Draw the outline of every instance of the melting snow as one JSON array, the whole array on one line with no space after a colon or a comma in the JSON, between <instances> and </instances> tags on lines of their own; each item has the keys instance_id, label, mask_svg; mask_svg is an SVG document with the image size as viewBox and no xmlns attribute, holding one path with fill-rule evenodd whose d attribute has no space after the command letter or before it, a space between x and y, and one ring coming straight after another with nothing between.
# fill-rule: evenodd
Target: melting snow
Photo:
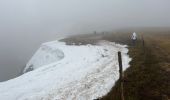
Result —
<instances>
[{"instance_id":1,"label":"melting snow","mask_svg":"<svg viewBox=\"0 0 170 100\"><path fill-rule=\"evenodd\" d=\"M80 46L74 45L67 45L62 42L55 41L43 44L28 63L24 71L28 73L26 73L19 77L5 82L0 82L0 100L92 100L107 94L110 90L119 76L119 71L117 57L117 52L120 51L122 52L123 63L124 71L129 65L129 61L131 60L127 54L128 50L125 45L121 45L106 41L101 41L95 45L78 45ZM33 71L28 72L27 71L32 66Z\"/></svg>"}]
</instances>

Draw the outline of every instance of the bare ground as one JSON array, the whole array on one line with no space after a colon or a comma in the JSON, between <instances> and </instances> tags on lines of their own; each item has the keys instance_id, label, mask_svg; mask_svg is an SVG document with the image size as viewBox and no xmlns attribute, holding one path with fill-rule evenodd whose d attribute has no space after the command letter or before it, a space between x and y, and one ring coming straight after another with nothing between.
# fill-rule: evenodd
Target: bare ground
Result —
<instances>
[{"instance_id":1,"label":"bare ground","mask_svg":"<svg viewBox=\"0 0 170 100\"><path fill-rule=\"evenodd\" d=\"M128 33L124 32L123 34L117 33L103 34L95 35L97 34L89 35L83 35L75 36L65 39L64 39L60 41L65 41L68 45L75 44L75 45L90 44L94 44L99 40L107 40L120 43L129 45L129 54L132 58L133 59L130 63L131 66L124 72L125 76L124 77L124 92L125 100L169 100L170 96L170 32L144 32L146 33L139 32L138 36L138 40L136 46L131 46L131 42L130 37L131 32ZM119 84L119 80L116 84L106 96L100 98L100 100L120 100L120 88ZM143 42L141 36L143 36L145 41L143 47Z\"/></svg>"},{"instance_id":2,"label":"bare ground","mask_svg":"<svg viewBox=\"0 0 170 100\"><path fill-rule=\"evenodd\" d=\"M170 49L170 34L157 34L151 33L149 34L143 34L145 43L144 47L142 42L141 39L138 39L138 42L135 47L129 47L129 54L133 59L130 63L131 67L126 70L124 74L125 74L124 81L124 94L125 100L169 100L170 96L170 70L169 72L170 66L170 59L169 55ZM117 83L107 95L101 98L101 100L121 100L120 97L120 88L119 84L119 80Z\"/></svg>"}]
</instances>

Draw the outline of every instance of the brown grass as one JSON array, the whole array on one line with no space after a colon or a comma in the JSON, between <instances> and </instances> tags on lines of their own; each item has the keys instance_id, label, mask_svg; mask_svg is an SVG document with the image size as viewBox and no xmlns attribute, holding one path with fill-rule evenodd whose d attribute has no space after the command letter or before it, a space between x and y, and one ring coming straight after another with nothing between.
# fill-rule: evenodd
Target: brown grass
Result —
<instances>
[{"instance_id":1,"label":"brown grass","mask_svg":"<svg viewBox=\"0 0 170 100\"><path fill-rule=\"evenodd\" d=\"M167 34L163 36L163 35L154 34L150 34L148 35L144 35L145 43L145 52L141 42L140 39L135 47L129 47L129 54L133 59L130 63L131 67L126 70L124 80L125 80L124 84L124 88L125 100L161 100L170 98L170 72L168 71L170 67L169 51L170 51L170 41L168 37L169 35ZM120 100L119 90L119 80L116 84L108 94L102 98L100 99L103 100Z\"/></svg>"},{"instance_id":2,"label":"brown grass","mask_svg":"<svg viewBox=\"0 0 170 100\"><path fill-rule=\"evenodd\" d=\"M140 32L137 44L135 47L129 47L129 54L133 59L130 63L131 66L123 73L125 74L124 81L124 92L125 100L168 100L169 97L170 99L170 36L169 32L164 32L166 33L159 32L162 34L155 33L151 33L145 32L145 34L143 34L145 42L145 47L143 47L140 35L141 36L142 32ZM131 45L130 36L131 32L127 33L125 31L125 34L121 34L117 33L105 35L101 34L97 36L99 37L97 39L95 35L75 36L67 39L62 40L62 41L66 41L67 44L77 43L78 46L80 42L83 44L94 44L99 40L103 39L111 41L118 42L123 44L127 44ZM120 88L119 84L119 80L116 84L107 95L99 99L102 100L120 100Z\"/></svg>"}]
</instances>

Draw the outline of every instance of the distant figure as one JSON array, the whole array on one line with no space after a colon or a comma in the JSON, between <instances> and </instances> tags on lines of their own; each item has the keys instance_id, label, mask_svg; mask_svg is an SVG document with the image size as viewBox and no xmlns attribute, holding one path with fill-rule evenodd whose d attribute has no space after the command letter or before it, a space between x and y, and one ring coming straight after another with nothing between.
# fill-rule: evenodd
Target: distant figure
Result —
<instances>
[{"instance_id":1,"label":"distant figure","mask_svg":"<svg viewBox=\"0 0 170 100\"><path fill-rule=\"evenodd\" d=\"M132 41L132 42L133 47L136 43L137 39L137 34L134 32L131 37Z\"/></svg>"}]
</instances>

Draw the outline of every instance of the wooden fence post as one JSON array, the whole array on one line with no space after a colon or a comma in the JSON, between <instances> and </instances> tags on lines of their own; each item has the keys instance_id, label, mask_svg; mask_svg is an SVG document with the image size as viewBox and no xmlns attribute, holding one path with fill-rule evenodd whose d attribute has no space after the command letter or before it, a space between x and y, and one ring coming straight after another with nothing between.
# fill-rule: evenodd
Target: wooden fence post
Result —
<instances>
[{"instance_id":1,"label":"wooden fence post","mask_svg":"<svg viewBox=\"0 0 170 100\"><path fill-rule=\"evenodd\" d=\"M143 50L145 54L145 42L142 34L142 40Z\"/></svg>"},{"instance_id":2,"label":"wooden fence post","mask_svg":"<svg viewBox=\"0 0 170 100\"><path fill-rule=\"evenodd\" d=\"M118 53L118 57L119 67L120 79L119 77L120 83L120 90L121 88L120 92L121 96L121 100L124 100L123 85L123 73L122 62L122 58L120 50Z\"/></svg>"}]
</instances>

